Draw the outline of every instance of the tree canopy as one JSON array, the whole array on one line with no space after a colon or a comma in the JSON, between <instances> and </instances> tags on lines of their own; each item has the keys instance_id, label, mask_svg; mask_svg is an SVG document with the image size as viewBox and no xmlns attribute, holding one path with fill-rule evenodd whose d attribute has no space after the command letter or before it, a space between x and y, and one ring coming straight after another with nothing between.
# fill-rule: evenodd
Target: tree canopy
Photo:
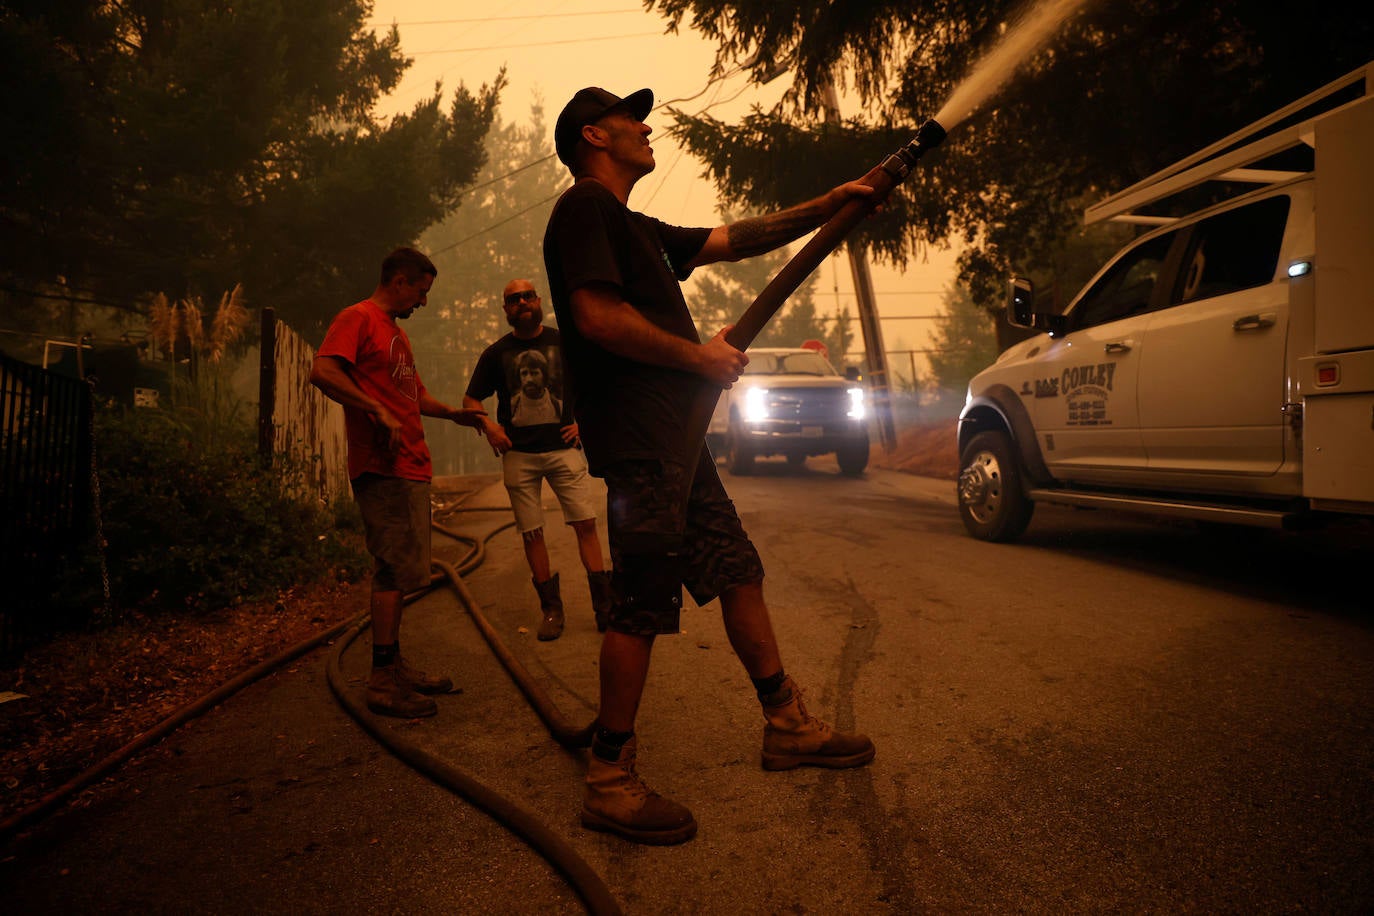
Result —
<instances>
[{"instance_id":1,"label":"tree canopy","mask_svg":"<svg viewBox=\"0 0 1374 916\"><path fill-rule=\"evenodd\" d=\"M1374 44L1374 19L1354 12L1300 11L1243 0L1223 0L1203 5L1185 0L1124 0L1086 4L988 100L951 129L945 145L926 156L882 212L859 230L876 259L901 265L928 243L964 242L960 274L977 301L999 300L1005 276L1013 270L1042 265L1045 250L1061 247L1080 222L1081 204L1137 180L1368 61ZM807 198L819 188L862 174L912 137L920 124L939 110L985 52L1013 28L1021 5L1001 0L794 0L645 0L675 27L687 24L719 42L718 70L742 60L755 82L767 82L781 67L793 73L793 87L780 104L730 125L707 117L675 116L689 149L705 161L721 192L736 206L763 210ZM863 110L838 124L823 123L824 90L828 83L849 94Z\"/></svg>"},{"instance_id":2,"label":"tree canopy","mask_svg":"<svg viewBox=\"0 0 1374 916\"><path fill-rule=\"evenodd\" d=\"M482 164L483 144L505 76L473 92L460 85L445 111L437 91L406 114L382 121L371 112L378 98L396 86L406 66L395 28L381 36L366 28L370 0L3 0L0 4L0 64L11 90L0 116L7 142L0 156L1 287L9 304L22 304L56 293L127 309L151 292L212 298L241 281L250 306L272 305L305 335L318 339L332 314L372 289L381 259L390 248L411 242L458 203Z\"/></svg>"}]
</instances>

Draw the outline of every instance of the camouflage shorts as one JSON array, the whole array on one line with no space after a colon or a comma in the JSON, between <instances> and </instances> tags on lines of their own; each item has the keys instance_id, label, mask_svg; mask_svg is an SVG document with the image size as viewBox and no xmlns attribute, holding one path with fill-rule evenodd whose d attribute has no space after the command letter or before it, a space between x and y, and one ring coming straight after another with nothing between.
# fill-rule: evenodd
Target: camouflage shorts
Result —
<instances>
[{"instance_id":1,"label":"camouflage shorts","mask_svg":"<svg viewBox=\"0 0 1374 916\"><path fill-rule=\"evenodd\" d=\"M765 573L759 555L744 530L733 505L718 476L713 459L705 449L694 471L676 463L654 460L626 460L609 466L604 473L607 490L609 538L616 598L610 617L610 628L620 632L647 635L678 633L683 584L700 607L733 586L761 582ZM690 499L683 498L690 485Z\"/></svg>"},{"instance_id":2,"label":"camouflage shorts","mask_svg":"<svg viewBox=\"0 0 1374 916\"><path fill-rule=\"evenodd\" d=\"M352 481L354 496L364 523L367 549L375 559L371 588L372 592L413 591L430 585L431 516L429 483L364 473Z\"/></svg>"}]
</instances>

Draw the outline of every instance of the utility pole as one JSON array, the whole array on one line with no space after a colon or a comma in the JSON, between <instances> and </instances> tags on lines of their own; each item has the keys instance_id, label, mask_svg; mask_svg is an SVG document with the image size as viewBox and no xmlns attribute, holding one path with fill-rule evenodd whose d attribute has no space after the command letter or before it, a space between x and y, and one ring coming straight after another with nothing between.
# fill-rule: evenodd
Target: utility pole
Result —
<instances>
[{"instance_id":1,"label":"utility pole","mask_svg":"<svg viewBox=\"0 0 1374 916\"><path fill-rule=\"evenodd\" d=\"M851 240L845 242L857 303L859 321L865 346L867 369L866 375L879 427L880 439L885 450L890 452L895 449L896 437L885 351L868 265L861 242ZM823 90L822 97L827 122L839 124L840 119L837 96L831 83L827 82Z\"/></svg>"}]
</instances>

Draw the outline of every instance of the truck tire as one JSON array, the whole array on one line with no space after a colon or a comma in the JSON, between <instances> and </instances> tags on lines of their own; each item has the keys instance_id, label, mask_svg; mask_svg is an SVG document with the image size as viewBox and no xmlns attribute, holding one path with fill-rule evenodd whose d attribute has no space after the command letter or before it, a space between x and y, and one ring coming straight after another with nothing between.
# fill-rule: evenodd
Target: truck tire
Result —
<instances>
[{"instance_id":1,"label":"truck tire","mask_svg":"<svg viewBox=\"0 0 1374 916\"><path fill-rule=\"evenodd\" d=\"M836 455L841 473L846 476L856 477L862 474L866 467L870 456L870 448L868 440L864 439L838 449Z\"/></svg>"},{"instance_id":2,"label":"truck tire","mask_svg":"<svg viewBox=\"0 0 1374 916\"><path fill-rule=\"evenodd\" d=\"M977 539L995 542L1013 541L1023 533L1030 521L1035 504L1024 495L1021 470L1009 437L1001 431L985 431L973 437L962 452L957 490L960 515L969 534Z\"/></svg>"},{"instance_id":3,"label":"truck tire","mask_svg":"<svg viewBox=\"0 0 1374 916\"><path fill-rule=\"evenodd\" d=\"M744 436L736 434L733 424L727 435L727 467L732 474L742 476L749 475L753 471L754 455L744 440Z\"/></svg>"}]
</instances>

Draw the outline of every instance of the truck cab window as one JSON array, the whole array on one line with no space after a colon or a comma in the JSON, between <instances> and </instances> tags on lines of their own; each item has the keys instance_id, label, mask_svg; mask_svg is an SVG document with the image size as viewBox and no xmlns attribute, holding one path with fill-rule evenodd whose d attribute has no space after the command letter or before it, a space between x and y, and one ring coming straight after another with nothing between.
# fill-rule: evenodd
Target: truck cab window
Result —
<instances>
[{"instance_id":1,"label":"truck cab window","mask_svg":"<svg viewBox=\"0 0 1374 916\"><path fill-rule=\"evenodd\" d=\"M1291 199L1286 194L1263 200L1219 214L1202 221L1195 227L1180 276L1178 291L1171 301L1183 303L1222 295L1267 284L1273 281Z\"/></svg>"},{"instance_id":2,"label":"truck cab window","mask_svg":"<svg viewBox=\"0 0 1374 916\"><path fill-rule=\"evenodd\" d=\"M1091 327L1149 311L1156 284L1163 272L1166 258L1177 233L1169 232L1144 242L1125 254L1084 293L1070 314L1069 325L1071 331Z\"/></svg>"}]
</instances>

